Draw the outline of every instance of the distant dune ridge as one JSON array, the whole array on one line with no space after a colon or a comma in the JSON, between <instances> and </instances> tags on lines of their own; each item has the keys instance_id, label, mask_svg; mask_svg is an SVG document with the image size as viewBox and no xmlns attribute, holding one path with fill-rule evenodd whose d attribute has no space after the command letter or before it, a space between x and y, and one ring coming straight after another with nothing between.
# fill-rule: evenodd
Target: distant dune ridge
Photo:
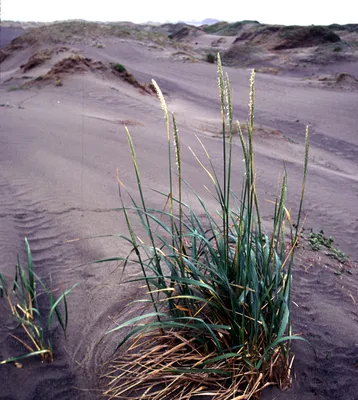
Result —
<instances>
[{"instance_id":1,"label":"distant dune ridge","mask_svg":"<svg viewBox=\"0 0 358 400\"><path fill-rule=\"evenodd\" d=\"M128 264L124 273L117 263L85 264L102 258L126 256L133 248L116 237L85 240L78 239L126 232L125 218L119 211L118 178L132 195L137 185L124 126L130 128L150 208L163 210L163 199L156 196L156 192L167 193L167 132L152 80L160 86L171 112L175 113L180 134L183 174L216 216L215 204L211 192L211 180L203 175L189 147L201 161L207 159L195 135L204 143L215 165L221 163L220 139L223 134L218 98L216 56L219 51L233 90L234 118L239 120L246 138L250 69L256 69L255 128L254 132L257 187L261 200L263 227L270 226L277 190L277 177L286 169L288 176L288 206L292 220L300 198L306 125L310 133L310 154L303 214L306 218L293 271L292 311L294 333L302 334L312 345L297 341L292 348L294 355L292 387L285 392L269 387L263 391L262 400L357 400L358 325L358 241L357 197L358 191L358 24L319 26L289 26L261 24L257 21L226 22L209 18L199 22L155 23L60 21L50 23L1 21L0 78L0 250L2 257L0 272L8 277L13 275L17 252L23 260L23 236L27 237L32 248L35 272L56 292L80 283L68 297L69 321L67 342L57 337L54 346L54 363L49 366L34 358L26 359L16 368L12 365L0 365L0 399L93 400L101 397L104 381L98 378L121 337L106 335L98 346L103 333L117 324L127 301L139 298L138 288L126 282L139 276L135 265ZM15 325L0 306L0 361L25 350L9 335L17 333ZM245 167L236 126L233 137L233 188L240 188ZM136 225L135 214L130 209L129 216ZM190 205L193 200L188 190L186 200Z\"/></svg>"},{"instance_id":2,"label":"distant dune ridge","mask_svg":"<svg viewBox=\"0 0 358 400\"><path fill-rule=\"evenodd\" d=\"M2 52L0 56L1 61L14 50L38 43L63 43L100 42L102 38L108 38L112 37L144 41L166 46L170 45L185 50L188 54L187 58L193 60L217 51L221 51L224 64L241 67L278 68L285 70L291 70L300 69L303 65L312 64L321 65L354 61L356 57L356 49L358 41L358 29L356 24L341 25L333 24L327 27L319 26L285 26L261 24L257 21L241 21L233 23L211 19L207 19L199 26L194 26L184 22L157 25L143 24L134 24L129 22L107 23L100 23L81 21L68 21L36 26L26 23L22 23L26 31L16 22L13 27L8 21L2 29ZM278 51L284 51L280 57ZM352 73L348 71L336 71Z\"/></svg>"}]
</instances>

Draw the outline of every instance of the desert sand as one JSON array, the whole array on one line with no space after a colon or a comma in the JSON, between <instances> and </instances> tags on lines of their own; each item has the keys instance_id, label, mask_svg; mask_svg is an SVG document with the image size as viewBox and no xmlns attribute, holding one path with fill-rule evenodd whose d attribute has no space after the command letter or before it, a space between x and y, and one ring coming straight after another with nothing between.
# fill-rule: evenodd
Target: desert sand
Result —
<instances>
[{"instance_id":1,"label":"desert sand","mask_svg":"<svg viewBox=\"0 0 358 400\"><path fill-rule=\"evenodd\" d=\"M220 51L234 91L235 118L244 124L247 118L250 69L257 68L255 118L257 186L264 218L269 227L273 205L266 201L275 199L278 178L286 167L288 174L288 204L294 216L298 208L303 167L305 126L310 130L310 157L304 208L305 232L323 230L326 236L334 236L335 246L351 257L345 264L327 256L324 250L315 253L303 237L294 267L292 308L294 332L302 335L311 343L294 342L293 386L285 392L272 387L264 391L262 399L311 400L358 400L358 272L354 264L358 257L358 123L358 30L337 28L333 31L341 38L341 42L309 43L304 47L283 48L276 32L253 34L254 22L231 36L205 32L200 29L165 26L152 31L147 27L136 30L129 24L123 26L127 33L115 35L105 29L88 29L80 22L62 27L38 27L34 34L17 38L0 51L0 105L0 271L8 278L13 276L17 253L24 260L24 236L29 240L37 273L57 292L80 283L68 298L70 316L67 341L59 331L55 336L54 363L48 365L35 358L25 359L19 369L10 364L0 366L0 400L61 399L96 399L101 397L101 367L122 335L109 335L97 344L128 301L138 295L136 285L120 285L124 279L140 273L133 266L124 273L118 263L90 264L92 260L125 255L131 250L120 238L83 238L127 232L119 201L116 172L131 193L136 194L136 183L125 132L125 124L132 134L149 204L155 208L163 208L163 200L150 189L167 192L166 131L160 104L148 84L154 78L164 92L170 111L175 112L181 138L184 175L214 211L215 203L202 185L209 183L188 148L202 155L201 147L193 133L198 134L210 153L215 166L221 162L218 88L216 65L204 61L206 54ZM22 353L24 348L9 335L14 327L4 308L0 307L0 360ZM244 170L239 140L235 137L234 185L240 190ZM112 71L116 63L123 64L137 84ZM9 43L4 29L2 43Z\"/></svg>"}]
</instances>

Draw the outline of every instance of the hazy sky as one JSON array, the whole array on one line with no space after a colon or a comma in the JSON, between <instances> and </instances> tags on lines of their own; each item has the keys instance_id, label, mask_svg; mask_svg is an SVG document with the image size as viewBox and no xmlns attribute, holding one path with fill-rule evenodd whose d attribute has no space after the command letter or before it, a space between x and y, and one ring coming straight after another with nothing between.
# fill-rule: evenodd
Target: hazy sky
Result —
<instances>
[{"instance_id":1,"label":"hazy sky","mask_svg":"<svg viewBox=\"0 0 358 400\"><path fill-rule=\"evenodd\" d=\"M85 0L1 0L1 20L40 21L50 21L68 19L83 19L95 21L128 21L139 22L154 21L159 22L185 20L201 20L209 17L221 20L238 21L246 19L257 20L262 23L293 24L303 25L341 23L358 23L358 1L354 0L325 1L321 0L256 0L252 1L224 0L219 1L207 0L178 0L174 1L166 0L99 0L95 1Z\"/></svg>"}]
</instances>

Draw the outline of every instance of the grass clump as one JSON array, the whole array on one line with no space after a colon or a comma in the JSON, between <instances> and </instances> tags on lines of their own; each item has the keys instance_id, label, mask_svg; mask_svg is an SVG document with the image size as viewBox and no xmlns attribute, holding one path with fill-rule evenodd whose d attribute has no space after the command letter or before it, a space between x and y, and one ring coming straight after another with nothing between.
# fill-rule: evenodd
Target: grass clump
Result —
<instances>
[{"instance_id":1,"label":"grass clump","mask_svg":"<svg viewBox=\"0 0 358 400\"><path fill-rule=\"evenodd\" d=\"M114 65L114 68L117 72L122 73L126 71L126 69L122 64L118 63Z\"/></svg>"},{"instance_id":2,"label":"grass clump","mask_svg":"<svg viewBox=\"0 0 358 400\"><path fill-rule=\"evenodd\" d=\"M331 235L328 239L324 234L324 231L322 230L318 232L313 232L313 231L309 233L307 239L311 249L315 251L318 251L324 248L329 251L326 251L326 255L338 261L343 264L348 261L348 255L343 252L334 246L334 239Z\"/></svg>"},{"instance_id":3,"label":"grass clump","mask_svg":"<svg viewBox=\"0 0 358 400\"><path fill-rule=\"evenodd\" d=\"M64 85L63 84L62 79L58 78L57 80L56 78L55 85L56 87L60 87Z\"/></svg>"},{"instance_id":4,"label":"grass clump","mask_svg":"<svg viewBox=\"0 0 358 400\"><path fill-rule=\"evenodd\" d=\"M284 173L274 207L273 226L270 235L263 230L256 188L256 178L254 164L254 70L251 76L248 126L245 138L237 121L237 125L245 164L245 172L241 194L233 193L231 185L232 174L234 121L229 78L225 75L218 54L218 75L222 129L222 181L214 166L211 157L200 140L206 159L202 160L192 151L194 156L212 183L218 208L218 215L212 215L204 201L182 176L181 145L174 113L170 116L162 93L157 84L153 81L164 112L167 129L169 192L160 194L166 205L163 211L149 208L142 189L143 185L131 135L126 131L139 191L139 202L131 196L132 206L126 206L123 197L124 185L118 176L122 210L126 219L129 233L125 239L134 247L124 262L138 263L143 276L130 280L145 284L149 298L141 300L153 307L152 311L118 324L110 333L131 327L116 349L123 347L123 355L111 362L108 374L109 385L105 395L111 398L172 399L187 399L206 395L217 400L255 397L267 382L284 386L290 382L290 340L299 338L292 334L290 312L293 255L300 233L300 222L308 159L308 134L306 130L306 146L301 200L294 230L290 214L286 208L287 177ZM147 234L139 239L131 219L134 211ZM199 212L183 201L184 188L197 199Z\"/></svg>"},{"instance_id":5,"label":"grass clump","mask_svg":"<svg viewBox=\"0 0 358 400\"><path fill-rule=\"evenodd\" d=\"M215 54L211 53L210 53L206 55L206 62L213 64L216 62L216 58Z\"/></svg>"},{"instance_id":6,"label":"grass clump","mask_svg":"<svg viewBox=\"0 0 358 400\"><path fill-rule=\"evenodd\" d=\"M24 338L11 334L11 336L23 345L27 351L25 354L0 361L0 364L16 362L21 359L33 356L40 356L43 361L53 362L53 348L52 344L53 334L52 328L54 318L58 321L65 335L68 322L68 313L66 297L76 284L70 289L64 292L57 298L49 291L41 280L34 271L31 252L29 244L25 237L27 257L27 268L23 268L18 257L15 272L15 276L12 282L11 288L4 276L0 272L0 298L5 299L11 315L19 325L24 334ZM47 298L49 309L45 312L40 308L39 299L40 295ZM62 313L59 306L63 302L64 310ZM40 292L37 288L41 288Z\"/></svg>"},{"instance_id":7,"label":"grass clump","mask_svg":"<svg viewBox=\"0 0 358 400\"><path fill-rule=\"evenodd\" d=\"M8 87L7 91L9 92L16 91L21 89L21 87L17 85L12 85Z\"/></svg>"},{"instance_id":8,"label":"grass clump","mask_svg":"<svg viewBox=\"0 0 358 400\"><path fill-rule=\"evenodd\" d=\"M358 80L353 76L345 72L342 72L336 76L336 82L338 83L342 83L346 81L357 82L358 82Z\"/></svg>"}]
</instances>

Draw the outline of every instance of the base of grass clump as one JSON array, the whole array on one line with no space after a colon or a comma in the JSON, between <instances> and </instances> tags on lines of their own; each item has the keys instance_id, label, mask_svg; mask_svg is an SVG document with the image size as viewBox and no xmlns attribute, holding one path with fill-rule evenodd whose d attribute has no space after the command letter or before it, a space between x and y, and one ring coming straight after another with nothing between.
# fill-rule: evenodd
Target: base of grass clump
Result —
<instances>
[{"instance_id":1,"label":"base of grass clump","mask_svg":"<svg viewBox=\"0 0 358 400\"><path fill-rule=\"evenodd\" d=\"M258 398L260 391L271 382L278 382L282 388L290 385L291 381L289 360L281 354L280 347L276 348L270 362L263 365L261 369L249 368L246 360L240 352L231 358L227 357L220 359L216 352L208 353L206 346L198 346L194 338L188 339L188 331L169 330L163 334L153 334L141 335L131 340L131 346L116 359L111 362L109 371L104 377L108 382L108 388L103 395L110 398L126 399L131 398L151 400L157 399L164 400L183 399L181 400L206 399L224 400L229 399L253 399Z\"/></svg>"}]
</instances>

